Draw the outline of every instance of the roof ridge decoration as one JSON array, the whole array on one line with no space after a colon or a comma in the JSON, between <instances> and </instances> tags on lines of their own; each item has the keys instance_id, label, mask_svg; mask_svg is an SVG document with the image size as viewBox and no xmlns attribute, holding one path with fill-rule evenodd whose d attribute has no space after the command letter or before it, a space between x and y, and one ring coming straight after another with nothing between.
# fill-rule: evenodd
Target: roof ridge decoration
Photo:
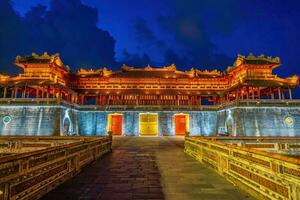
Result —
<instances>
[{"instance_id":1,"label":"roof ridge decoration","mask_svg":"<svg viewBox=\"0 0 300 200\"><path fill-rule=\"evenodd\" d=\"M39 55L34 52L31 52L33 53L29 56L17 56L15 60L16 63L35 63L37 64L42 63L46 64L47 63L52 64L56 64L54 65L67 69L69 72L70 70L69 66L63 64L62 60L61 60L59 52L52 55L50 55L46 52L45 52L41 55Z\"/></svg>"},{"instance_id":2,"label":"roof ridge decoration","mask_svg":"<svg viewBox=\"0 0 300 200\"><path fill-rule=\"evenodd\" d=\"M6 74L2 73L0 73L0 80L5 80L9 78L10 78L10 76Z\"/></svg>"},{"instance_id":3,"label":"roof ridge decoration","mask_svg":"<svg viewBox=\"0 0 300 200\"><path fill-rule=\"evenodd\" d=\"M121 70L124 71L130 71L136 69L133 67L129 66L125 64L124 63L121 67Z\"/></svg>"},{"instance_id":4,"label":"roof ridge decoration","mask_svg":"<svg viewBox=\"0 0 300 200\"><path fill-rule=\"evenodd\" d=\"M104 66L102 70L103 74L104 78L105 77L109 76L114 73L113 71L105 67Z\"/></svg>"},{"instance_id":5,"label":"roof ridge decoration","mask_svg":"<svg viewBox=\"0 0 300 200\"><path fill-rule=\"evenodd\" d=\"M266 57L264 54L258 55L260 56L255 56L251 53L249 53L249 55L247 57L240 54L238 54L237 58L234 64L234 66L238 66L246 61L264 61L276 64L280 64L280 62L281 62L279 57L274 57L274 58L271 56Z\"/></svg>"},{"instance_id":6,"label":"roof ridge decoration","mask_svg":"<svg viewBox=\"0 0 300 200\"><path fill-rule=\"evenodd\" d=\"M267 58L264 54L258 55L260 56L255 56L251 53L250 52L248 56L244 56L240 54L238 54L236 59L233 65L234 66L230 66L224 71L227 73L231 71L237 67L243 64L263 65L266 64L273 64L275 68L281 64L281 61L279 57L274 57L274 58L271 56L267 56Z\"/></svg>"},{"instance_id":7,"label":"roof ridge decoration","mask_svg":"<svg viewBox=\"0 0 300 200\"><path fill-rule=\"evenodd\" d=\"M290 76L286 78L285 77L286 81L287 81L291 84L295 84L299 85L299 76L297 75L293 75L291 76Z\"/></svg>"},{"instance_id":8,"label":"roof ridge decoration","mask_svg":"<svg viewBox=\"0 0 300 200\"><path fill-rule=\"evenodd\" d=\"M94 75L105 76L105 77L109 76L114 73L113 71L108 69L109 68L104 67L103 68L97 69L88 69L80 68L77 72L76 74L79 75L84 75L82 76L90 75Z\"/></svg>"},{"instance_id":9,"label":"roof ridge decoration","mask_svg":"<svg viewBox=\"0 0 300 200\"><path fill-rule=\"evenodd\" d=\"M96 74L102 72L102 69L98 69L96 70L92 69L88 69L80 68L77 72L77 74Z\"/></svg>"},{"instance_id":10,"label":"roof ridge decoration","mask_svg":"<svg viewBox=\"0 0 300 200\"><path fill-rule=\"evenodd\" d=\"M192 68L188 71L186 72L190 74L194 77L199 77L204 75L205 76L211 76L213 77L222 76L223 73L220 71L216 69L212 70L206 70L208 69L202 70L196 68Z\"/></svg>"},{"instance_id":11,"label":"roof ridge decoration","mask_svg":"<svg viewBox=\"0 0 300 200\"><path fill-rule=\"evenodd\" d=\"M176 70L176 65L174 64L168 65L170 66L157 67L153 67L148 64L146 67L142 68L138 68L129 66L125 64L124 63L121 67L121 70L124 71L176 71L177 69Z\"/></svg>"}]
</instances>

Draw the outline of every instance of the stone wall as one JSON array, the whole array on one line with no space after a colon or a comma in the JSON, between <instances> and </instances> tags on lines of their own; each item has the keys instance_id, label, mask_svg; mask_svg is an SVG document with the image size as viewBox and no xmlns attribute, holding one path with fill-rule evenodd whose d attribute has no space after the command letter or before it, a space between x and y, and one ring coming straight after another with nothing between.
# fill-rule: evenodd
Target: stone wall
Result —
<instances>
[{"instance_id":1,"label":"stone wall","mask_svg":"<svg viewBox=\"0 0 300 200\"><path fill-rule=\"evenodd\" d=\"M218 119L217 121L218 131L223 128L231 135L236 136L300 136L300 107L236 107L234 108L227 109L217 112Z\"/></svg>"},{"instance_id":2,"label":"stone wall","mask_svg":"<svg viewBox=\"0 0 300 200\"><path fill-rule=\"evenodd\" d=\"M78 125L79 135L103 135L107 133L108 117L109 114L113 114L115 112L97 111L79 111L78 118ZM216 132L216 112L206 111L202 111L198 112L187 112L183 114L188 114L189 118L189 123L190 131L191 135L214 135ZM159 111L150 113L158 113L158 135L160 136L164 135L169 136L175 135L174 120L174 115L181 113L176 111ZM141 111L119 111L118 113L122 113L123 117L123 121L122 125L123 127L123 135L132 136L139 136L139 114L145 112Z\"/></svg>"},{"instance_id":3,"label":"stone wall","mask_svg":"<svg viewBox=\"0 0 300 200\"><path fill-rule=\"evenodd\" d=\"M79 135L84 136L88 136L105 135L107 132L107 128L108 112L102 111L79 111L78 114L78 131Z\"/></svg>"},{"instance_id":4,"label":"stone wall","mask_svg":"<svg viewBox=\"0 0 300 200\"><path fill-rule=\"evenodd\" d=\"M60 114L61 108L58 106L53 106L49 107L45 106L0 106L0 131L1 135L60 135Z\"/></svg>"},{"instance_id":5,"label":"stone wall","mask_svg":"<svg viewBox=\"0 0 300 200\"><path fill-rule=\"evenodd\" d=\"M123 130L123 134L127 136L135 136L139 135L139 112L131 111L133 112L127 111L129 112L123 112L123 122L122 126Z\"/></svg>"},{"instance_id":6,"label":"stone wall","mask_svg":"<svg viewBox=\"0 0 300 200\"><path fill-rule=\"evenodd\" d=\"M191 136L211 136L216 134L216 126L217 116L216 112L212 111L197 111L199 112L193 111L195 112L189 112L189 125L190 129L189 131Z\"/></svg>"},{"instance_id":7,"label":"stone wall","mask_svg":"<svg viewBox=\"0 0 300 200\"><path fill-rule=\"evenodd\" d=\"M184 114L188 114L189 131L191 136L211 136L219 133L226 132L234 136L300 136L300 107L255 107L234 107L225 109L218 111L192 111L182 112ZM0 131L1 135L68 135L97 136L107 134L108 119L108 115L115 112L109 111L79 111L75 109L62 106L12 106L0 106ZM178 111L151 111L158 114L158 135L175 135L174 115L182 113ZM122 135L135 136L139 135L139 114L146 111L116 111L123 114Z\"/></svg>"}]
</instances>

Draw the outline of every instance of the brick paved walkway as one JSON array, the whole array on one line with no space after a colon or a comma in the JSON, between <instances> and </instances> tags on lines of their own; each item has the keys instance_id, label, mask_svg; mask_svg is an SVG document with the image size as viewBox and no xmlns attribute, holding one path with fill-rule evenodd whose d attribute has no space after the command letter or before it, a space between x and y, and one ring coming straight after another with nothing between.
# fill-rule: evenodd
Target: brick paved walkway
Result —
<instances>
[{"instance_id":1,"label":"brick paved walkway","mask_svg":"<svg viewBox=\"0 0 300 200\"><path fill-rule=\"evenodd\" d=\"M231 184L210 169L202 165L187 155L183 153L183 138L173 137L115 137L113 143L113 153L105 156L100 160L87 167L78 175L72 179L66 182L53 191L48 194L42 199L46 200L73 199L113 199L117 200L134 199L175 199L186 200L190 199L213 200L235 200L252 199L247 195L239 191Z\"/></svg>"}]
</instances>

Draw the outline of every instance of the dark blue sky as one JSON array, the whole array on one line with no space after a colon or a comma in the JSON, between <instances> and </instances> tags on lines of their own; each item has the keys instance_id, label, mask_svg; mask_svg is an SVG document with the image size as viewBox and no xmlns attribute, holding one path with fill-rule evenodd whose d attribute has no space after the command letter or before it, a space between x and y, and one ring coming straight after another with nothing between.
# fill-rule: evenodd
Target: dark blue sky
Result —
<instances>
[{"instance_id":1,"label":"dark blue sky","mask_svg":"<svg viewBox=\"0 0 300 200\"><path fill-rule=\"evenodd\" d=\"M275 72L282 76L288 76L294 74L299 74L300 52L300 22L299 1L293 0L201 0L81 0L14 0L10 3L17 15L9 11L8 0L0 0L0 29L6 27L5 33L0 33L0 62L2 69L11 72L9 66L14 56L22 54L29 54L33 51L40 53L47 51L51 53L60 52L65 64L68 64L75 70L81 67L99 68L101 66L108 66L113 69L118 69L121 63L138 66L144 66L149 63L158 66L174 63L181 69L188 69L192 67L212 69L216 68L222 70L233 63L237 53L247 55L251 52L256 55L279 56L284 64ZM7 20L13 26L13 30L7 28ZM12 46L7 49L8 45Z\"/></svg>"}]
</instances>

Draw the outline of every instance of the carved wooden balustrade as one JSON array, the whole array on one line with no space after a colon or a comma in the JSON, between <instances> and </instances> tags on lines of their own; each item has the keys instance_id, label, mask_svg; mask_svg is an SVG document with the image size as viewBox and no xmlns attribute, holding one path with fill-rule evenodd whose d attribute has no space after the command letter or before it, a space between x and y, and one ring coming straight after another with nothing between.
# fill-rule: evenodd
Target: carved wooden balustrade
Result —
<instances>
[{"instance_id":1,"label":"carved wooden balustrade","mask_svg":"<svg viewBox=\"0 0 300 200\"><path fill-rule=\"evenodd\" d=\"M253 142L239 143L229 143L217 141L216 137L211 138L195 137L186 137L185 144L185 152L205 164L213 168L220 174L232 182L241 189L249 193L253 196L259 199L269 199L296 200L300 200L300 159L296 157L292 157L255 149L256 148L263 149L274 149L282 147L282 143L285 148L297 148L300 147L294 144L300 143L300 141L296 140L292 143L286 142L287 138L282 138L282 142L278 141L280 145L270 146L275 143L267 140L257 146L257 144ZM254 148L248 148L252 146Z\"/></svg>"},{"instance_id":2,"label":"carved wooden balustrade","mask_svg":"<svg viewBox=\"0 0 300 200\"><path fill-rule=\"evenodd\" d=\"M0 160L0 200L13 199L37 199L57 186L66 180L74 176L86 165L107 153L111 151L111 137L0 137L0 143L2 148L7 149L12 149L11 154L7 154L8 151L1 155ZM22 153L16 153L16 149L37 148L38 150Z\"/></svg>"}]
</instances>

